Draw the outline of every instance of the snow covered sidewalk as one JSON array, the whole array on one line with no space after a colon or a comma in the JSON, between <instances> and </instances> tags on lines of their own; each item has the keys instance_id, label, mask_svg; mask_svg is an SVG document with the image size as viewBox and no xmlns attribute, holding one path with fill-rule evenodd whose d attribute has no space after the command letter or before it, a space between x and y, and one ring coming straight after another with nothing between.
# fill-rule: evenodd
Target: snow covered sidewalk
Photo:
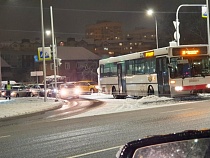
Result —
<instances>
[{"instance_id":1,"label":"snow covered sidewalk","mask_svg":"<svg viewBox=\"0 0 210 158\"><path fill-rule=\"evenodd\" d=\"M25 97L23 98L12 98L11 100L7 100L4 98L0 98L0 119L5 118L12 117L29 114L47 110L49 110L61 107L62 104L59 102L55 102L55 100L53 99L47 99L47 100L45 103L43 98L33 97Z\"/></svg>"},{"instance_id":2,"label":"snow covered sidewalk","mask_svg":"<svg viewBox=\"0 0 210 158\"><path fill-rule=\"evenodd\" d=\"M197 98L200 99L204 98L209 99L210 99L210 94L201 94L197 96L193 96L188 98L187 101L182 101L178 99L171 98L165 97L159 97L154 95L143 97L140 99L135 99L127 97L126 99L113 99L113 96L100 93L96 93L98 94L86 95L80 97L91 99L95 99L98 100L103 101L106 103L105 104L99 107L81 114L73 116L72 118L84 117L89 116L106 114L113 113L117 113L121 112L138 110L143 109L153 108L167 106L171 106L179 104L183 104L187 102L188 101L190 102Z\"/></svg>"},{"instance_id":3,"label":"snow covered sidewalk","mask_svg":"<svg viewBox=\"0 0 210 158\"><path fill-rule=\"evenodd\" d=\"M83 117L90 116L121 112L128 111L151 108L176 105L179 104L183 104L183 102L181 101L173 99L175 98L162 97L154 96L154 95L141 98L142 99L125 98L127 99L113 99L113 97L114 96L105 94L99 93L94 93L96 94L88 95L81 95L80 98L85 98L90 99L99 100L104 102L104 104L100 106L90 110L84 113L73 116L71 118ZM7 100L4 98L0 98L0 119L11 117L30 114L48 110L56 109L62 107L63 103L61 100L59 102L55 102L55 99L49 97L45 103L43 98L33 97L26 97L24 98L12 98L11 100ZM208 94L202 94L197 97L198 98L205 98L210 99L210 95ZM192 98L196 99L196 96ZM187 102L185 101L184 101L185 104Z\"/></svg>"}]
</instances>

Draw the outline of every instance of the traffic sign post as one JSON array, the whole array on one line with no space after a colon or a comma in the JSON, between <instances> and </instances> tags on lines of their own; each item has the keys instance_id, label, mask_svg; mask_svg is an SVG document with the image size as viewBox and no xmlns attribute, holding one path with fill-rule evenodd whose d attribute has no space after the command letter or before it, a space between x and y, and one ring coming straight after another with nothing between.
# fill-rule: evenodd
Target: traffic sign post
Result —
<instances>
[{"instance_id":1,"label":"traffic sign post","mask_svg":"<svg viewBox=\"0 0 210 158\"><path fill-rule=\"evenodd\" d=\"M49 47L44 47L45 54L44 52L43 54L42 47L39 47L38 50L38 59L39 61L43 61L44 53L45 55L45 60L49 60L47 61L51 60L51 48Z\"/></svg>"}]
</instances>

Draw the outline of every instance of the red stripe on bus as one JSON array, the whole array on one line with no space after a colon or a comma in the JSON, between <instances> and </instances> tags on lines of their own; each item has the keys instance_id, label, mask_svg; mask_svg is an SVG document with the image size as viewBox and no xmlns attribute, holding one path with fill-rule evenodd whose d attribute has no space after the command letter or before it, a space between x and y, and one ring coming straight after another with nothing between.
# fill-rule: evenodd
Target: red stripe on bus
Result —
<instances>
[{"instance_id":1,"label":"red stripe on bus","mask_svg":"<svg viewBox=\"0 0 210 158\"><path fill-rule=\"evenodd\" d=\"M197 85L187 86L183 86L183 91L195 90L206 89L206 84L202 84L204 85Z\"/></svg>"}]
</instances>

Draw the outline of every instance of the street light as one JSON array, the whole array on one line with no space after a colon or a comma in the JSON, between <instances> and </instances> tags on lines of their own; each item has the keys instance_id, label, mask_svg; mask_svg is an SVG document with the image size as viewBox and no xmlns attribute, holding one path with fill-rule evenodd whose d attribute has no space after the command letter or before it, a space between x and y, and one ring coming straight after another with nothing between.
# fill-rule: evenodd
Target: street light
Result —
<instances>
[{"instance_id":1,"label":"street light","mask_svg":"<svg viewBox=\"0 0 210 158\"><path fill-rule=\"evenodd\" d=\"M158 49L158 39L157 26L157 20L155 14L154 16L154 11L152 9L148 9L150 10L147 10L147 15L152 16L153 16L155 20L156 34L156 45Z\"/></svg>"}]
</instances>

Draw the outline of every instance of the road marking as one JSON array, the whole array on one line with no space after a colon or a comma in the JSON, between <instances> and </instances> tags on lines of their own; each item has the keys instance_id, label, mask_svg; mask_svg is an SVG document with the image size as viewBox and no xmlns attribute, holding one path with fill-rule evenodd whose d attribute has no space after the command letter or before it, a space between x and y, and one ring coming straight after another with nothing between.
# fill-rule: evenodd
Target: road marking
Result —
<instances>
[{"instance_id":1,"label":"road marking","mask_svg":"<svg viewBox=\"0 0 210 158\"><path fill-rule=\"evenodd\" d=\"M69 157L66 158L78 158L78 157L90 155L102 152L115 149L117 148L121 149L119 148L123 146L121 145L119 146L117 146L109 148L98 150L86 153L82 154Z\"/></svg>"},{"instance_id":2,"label":"road marking","mask_svg":"<svg viewBox=\"0 0 210 158\"><path fill-rule=\"evenodd\" d=\"M10 137L12 135L6 135L4 136L0 136L0 140L2 138Z\"/></svg>"},{"instance_id":3,"label":"road marking","mask_svg":"<svg viewBox=\"0 0 210 158\"><path fill-rule=\"evenodd\" d=\"M171 111L161 112L159 113L169 113L181 111L187 111L185 110L195 109L193 108L188 108L186 109L175 110Z\"/></svg>"}]
</instances>

